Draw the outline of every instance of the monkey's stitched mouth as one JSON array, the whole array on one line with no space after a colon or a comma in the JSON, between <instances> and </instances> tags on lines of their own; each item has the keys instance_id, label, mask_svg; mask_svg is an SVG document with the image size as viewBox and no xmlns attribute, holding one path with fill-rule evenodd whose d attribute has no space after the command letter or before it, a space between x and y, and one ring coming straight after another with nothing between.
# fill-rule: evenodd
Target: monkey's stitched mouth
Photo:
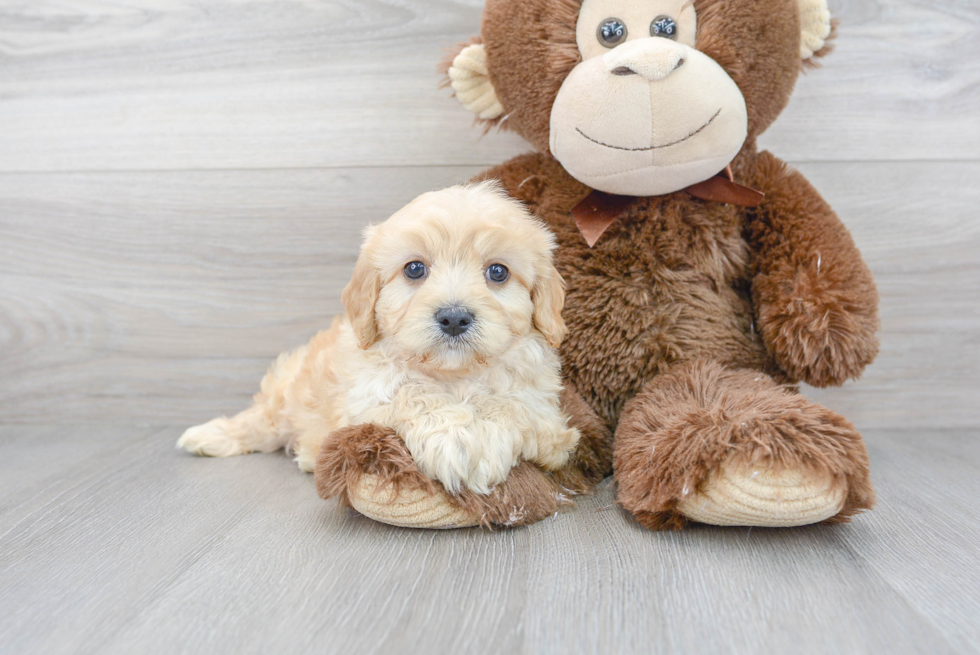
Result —
<instances>
[{"instance_id":1,"label":"monkey's stitched mouth","mask_svg":"<svg viewBox=\"0 0 980 655\"><path fill-rule=\"evenodd\" d=\"M720 108L710 119L697 129L681 139L666 144L654 145L648 147L632 148L608 144L593 138L584 133L581 129L576 127L576 131L583 137L588 140L601 146L613 149L635 152L648 151L670 147L686 141L694 137L708 127L720 114L722 110Z\"/></svg>"}]
</instances>

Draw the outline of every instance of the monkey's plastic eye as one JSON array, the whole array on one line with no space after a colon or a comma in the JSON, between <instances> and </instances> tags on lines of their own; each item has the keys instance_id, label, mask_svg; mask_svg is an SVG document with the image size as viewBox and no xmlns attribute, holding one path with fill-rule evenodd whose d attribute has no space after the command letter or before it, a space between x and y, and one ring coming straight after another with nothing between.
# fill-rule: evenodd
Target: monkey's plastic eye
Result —
<instances>
[{"instance_id":1,"label":"monkey's plastic eye","mask_svg":"<svg viewBox=\"0 0 980 655\"><path fill-rule=\"evenodd\" d=\"M627 29L625 24L619 18L607 18L599 24L597 31L597 38L600 44L608 48L612 48L626 40L627 36Z\"/></svg>"},{"instance_id":2,"label":"monkey's plastic eye","mask_svg":"<svg viewBox=\"0 0 980 655\"><path fill-rule=\"evenodd\" d=\"M491 264L486 270L486 275L487 279L493 282L502 283L506 281L509 277L509 271L506 266L499 264Z\"/></svg>"},{"instance_id":3,"label":"monkey's plastic eye","mask_svg":"<svg viewBox=\"0 0 980 655\"><path fill-rule=\"evenodd\" d=\"M404 273L407 278L414 280L420 279L426 276L428 272L426 265L420 261L412 261L404 266Z\"/></svg>"},{"instance_id":4,"label":"monkey's plastic eye","mask_svg":"<svg viewBox=\"0 0 980 655\"><path fill-rule=\"evenodd\" d=\"M653 37L662 37L675 40L677 37L677 28L676 21L669 16L662 15L657 17L651 22L650 29L650 35Z\"/></svg>"}]
</instances>

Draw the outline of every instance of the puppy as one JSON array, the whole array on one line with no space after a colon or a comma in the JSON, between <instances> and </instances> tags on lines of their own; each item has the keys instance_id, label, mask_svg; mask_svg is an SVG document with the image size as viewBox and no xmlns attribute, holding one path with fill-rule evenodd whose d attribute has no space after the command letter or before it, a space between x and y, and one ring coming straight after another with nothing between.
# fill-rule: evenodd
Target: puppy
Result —
<instances>
[{"instance_id":1,"label":"puppy","mask_svg":"<svg viewBox=\"0 0 980 655\"><path fill-rule=\"evenodd\" d=\"M580 435L559 409L560 365L556 350L567 331L560 315L564 299L563 281L551 262L555 241L550 231L490 182L424 194L380 225L368 227L352 279L342 294L346 313L301 349L281 355L263 379L252 407L231 418L219 418L186 431L176 445L198 455L223 456L288 449L302 470L312 472L321 443L337 428L365 423L391 428L402 438L421 471L454 494L464 487L484 495L505 479L520 457L552 471L564 466Z\"/></svg>"}]
</instances>

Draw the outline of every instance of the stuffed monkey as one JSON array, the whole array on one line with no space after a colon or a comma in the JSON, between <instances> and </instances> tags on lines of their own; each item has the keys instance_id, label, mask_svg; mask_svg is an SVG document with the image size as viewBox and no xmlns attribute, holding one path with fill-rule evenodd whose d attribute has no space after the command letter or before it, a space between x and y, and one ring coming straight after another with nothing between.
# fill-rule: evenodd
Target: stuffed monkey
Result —
<instances>
[{"instance_id":1,"label":"stuffed monkey","mask_svg":"<svg viewBox=\"0 0 980 655\"><path fill-rule=\"evenodd\" d=\"M460 46L444 67L456 96L485 126L516 131L536 149L478 176L497 179L558 235L557 265L568 290L563 314L570 332L561 350L566 385L564 406L584 435L570 467L555 476L524 463L490 496L451 497L416 472L396 435L357 425L324 446L317 478L322 496L336 495L369 516L405 525L522 525L542 518L613 470L619 503L649 529L680 528L690 521L720 525L788 526L845 521L874 503L867 453L859 433L846 419L798 394L797 381L825 388L858 377L877 354L878 291L847 229L807 180L769 152L757 150L756 140L785 108L800 72L828 51L833 28L825 0L487 0L480 36Z\"/></svg>"}]
</instances>

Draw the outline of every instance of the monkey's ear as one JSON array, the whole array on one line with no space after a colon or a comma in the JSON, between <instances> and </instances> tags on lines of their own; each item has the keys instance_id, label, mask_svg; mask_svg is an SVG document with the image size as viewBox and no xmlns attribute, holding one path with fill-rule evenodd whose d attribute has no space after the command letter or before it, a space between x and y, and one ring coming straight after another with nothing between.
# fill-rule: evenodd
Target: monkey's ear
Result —
<instances>
[{"instance_id":1,"label":"monkey's ear","mask_svg":"<svg viewBox=\"0 0 980 655\"><path fill-rule=\"evenodd\" d=\"M379 273L368 260L366 254L362 252L357 261L351 280L342 293L342 300L345 306L348 320L358 341L359 346L363 349L367 349L380 339L379 329L377 324L375 307L380 293L381 281Z\"/></svg>"},{"instance_id":2,"label":"monkey's ear","mask_svg":"<svg viewBox=\"0 0 980 655\"><path fill-rule=\"evenodd\" d=\"M447 58L449 65L445 69L450 84L457 98L465 108L477 115L478 118L487 121L492 121L498 118L504 113L504 108L499 101L495 90L490 80L486 60L486 51L478 36L467 44L463 44L460 49L451 59Z\"/></svg>"},{"instance_id":3,"label":"monkey's ear","mask_svg":"<svg viewBox=\"0 0 980 655\"><path fill-rule=\"evenodd\" d=\"M799 4L801 29L800 56L803 61L807 61L825 54L825 47L830 39L833 29L831 15L827 5L827 0L798 0Z\"/></svg>"}]
</instances>

